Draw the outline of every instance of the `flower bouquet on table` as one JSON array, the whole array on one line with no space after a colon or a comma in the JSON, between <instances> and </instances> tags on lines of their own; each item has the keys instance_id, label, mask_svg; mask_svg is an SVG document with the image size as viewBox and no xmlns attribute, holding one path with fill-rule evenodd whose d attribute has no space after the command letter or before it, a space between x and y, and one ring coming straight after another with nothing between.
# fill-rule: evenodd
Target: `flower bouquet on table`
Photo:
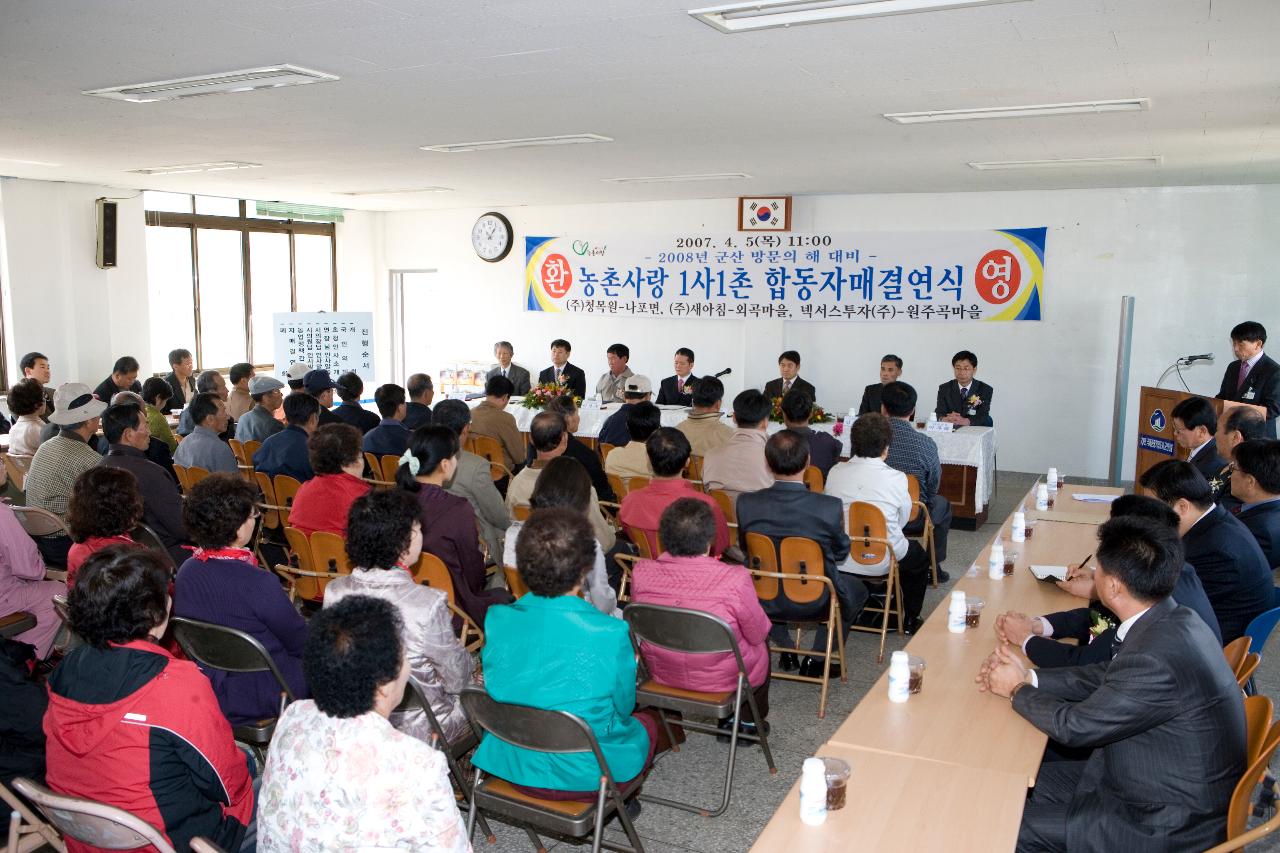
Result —
<instances>
[{"instance_id":1,"label":"flower bouquet on table","mask_svg":"<svg viewBox=\"0 0 1280 853\"><path fill-rule=\"evenodd\" d=\"M835 420L834 416L819 405L815 404L812 409L809 420L809 424L826 423L831 422ZM783 423L784 419L781 411L782 397L774 397L771 401L771 407L769 420L776 423Z\"/></svg>"},{"instance_id":2,"label":"flower bouquet on table","mask_svg":"<svg viewBox=\"0 0 1280 853\"><path fill-rule=\"evenodd\" d=\"M569 393L566 385L552 382L539 384L533 387L521 400L521 406L528 409L544 410L549 402ZM582 401L581 397L573 396L574 406L580 405Z\"/></svg>"}]
</instances>

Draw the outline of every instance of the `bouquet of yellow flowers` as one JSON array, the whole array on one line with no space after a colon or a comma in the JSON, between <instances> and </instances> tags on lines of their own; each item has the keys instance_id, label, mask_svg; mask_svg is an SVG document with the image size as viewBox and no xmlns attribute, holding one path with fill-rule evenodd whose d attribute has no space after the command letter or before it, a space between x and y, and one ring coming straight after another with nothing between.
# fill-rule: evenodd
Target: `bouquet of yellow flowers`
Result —
<instances>
[{"instance_id":1,"label":"bouquet of yellow flowers","mask_svg":"<svg viewBox=\"0 0 1280 853\"><path fill-rule=\"evenodd\" d=\"M558 383L552 382L535 385L522 399L520 404L526 409L545 409L548 403L569 393L567 387ZM582 398L574 395L573 400L575 407L581 404Z\"/></svg>"},{"instance_id":2,"label":"bouquet of yellow flowers","mask_svg":"<svg viewBox=\"0 0 1280 853\"><path fill-rule=\"evenodd\" d=\"M820 423L827 423L835 420L834 416L819 405L815 404L812 409L809 420L809 424ZM784 420L781 409L782 397L773 397L771 403L771 408L769 420L778 423L783 423Z\"/></svg>"}]
</instances>

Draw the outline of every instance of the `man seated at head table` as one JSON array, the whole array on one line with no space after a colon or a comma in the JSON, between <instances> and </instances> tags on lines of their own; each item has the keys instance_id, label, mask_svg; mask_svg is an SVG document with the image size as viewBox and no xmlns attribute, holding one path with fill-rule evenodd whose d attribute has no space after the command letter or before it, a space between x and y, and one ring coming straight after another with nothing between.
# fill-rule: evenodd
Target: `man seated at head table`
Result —
<instances>
[{"instance_id":1,"label":"man seated at head table","mask_svg":"<svg viewBox=\"0 0 1280 853\"><path fill-rule=\"evenodd\" d=\"M1232 473L1235 469L1233 453L1235 447L1245 441L1265 438L1266 421L1262 415L1255 410L1244 407L1233 407L1218 419L1217 428L1214 436L1218 453L1228 461L1217 476L1227 483L1227 490L1217 502L1233 514L1239 514L1242 502L1235 496L1232 481Z\"/></svg>"},{"instance_id":2,"label":"man seated at head table","mask_svg":"<svg viewBox=\"0 0 1280 853\"><path fill-rule=\"evenodd\" d=\"M794 388L782 398L780 407L785 428L804 436L809 446L810 464L821 471L824 481L831 469L839 460L841 449L841 442L831 434L814 430L809 426L815 402L806 391Z\"/></svg>"},{"instance_id":3,"label":"man seated at head table","mask_svg":"<svg viewBox=\"0 0 1280 853\"><path fill-rule=\"evenodd\" d=\"M1241 505L1237 518L1254 535L1271 569L1280 568L1280 441L1256 439L1241 443L1233 448L1236 470L1231 476L1231 489Z\"/></svg>"},{"instance_id":4,"label":"man seated at head table","mask_svg":"<svg viewBox=\"0 0 1280 853\"><path fill-rule=\"evenodd\" d=\"M628 365L629 359L629 348L624 343L614 343L606 351L608 370L601 375L595 387L595 393L602 403L623 402L623 393L627 380L635 374Z\"/></svg>"},{"instance_id":5,"label":"man seated at head table","mask_svg":"<svg viewBox=\"0 0 1280 853\"><path fill-rule=\"evenodd\" d=\"M859 406L858 413L860 415L870 412L877 412L881 410L881 393L883 386L898 380L902 374L903 362L899 356L892 354L887 354L881 360L879 370L880 382L866 386Z\"/></svg>"},{"instance_id":6,"label":"man seated at head table","mask_svg":"<svg viewBox=\"0 0 1280 853\"><path fill-rule=\"evenodd\" d=\"M1274 583L1269 565L1256 540L1239 520L1214 503L1209 483L1188 461L1170 459L1153 466L1140 479L1140 485L1173 509L1179 517L1179 532L1182 537L1186 559L1195 569L1218 619L1223 642L1227 644L1241 636L1252 619L1273 607Z\"/></svg>"},{"instance_id":7,"label":"man seated at head table","mask_svg":"<svg viewBox=\"0 0 1280 853\"><path fill-rule=\"evenodd\" d=\"M1229 464L1219 451L1215 439L1218 417L1212 405L1207 399L1200 397L1190 397L1178 403L1171 412L1174 439L1178 446L1188 451L1189 461L1208 481L1213 492L1213 501L1218 502L1229 490L1229 481L1223 472L1229 473Z\"/></svg>"},{"instance_id":8,"label":"man seated at head table","mask_svg":"<svg viewBox=\"0 0 1280 853\"><path fill-rule=\"evenodd\" d=\"M539 384L558 383L576 397L586 398L586 376L583 370L569 361L571 346L570 342L564 339L556 339L551 342L551 365L540 372L538 379Z\"/></svg>"},{"instance_id":9,"label":"man seated at head table","mask_svg":"<svg viewBox=\"0 0 1280 853\"><path fill-rule=\"evenodd\" d=\"M1263 351L1266 341L1266 330L1259 322L1247 321L1235 326L1230 332L1232 350L1235 358L1226 368L1217 398L1261 406L1266 410L1265 437L1277 439L1276 419L1280 412L1280 365Z\"/></svg>"},{"instance_id":10,"label":"man seated at head table","mask_svg":"<svg viewBox=\"0 0 1280 853\"><path fill-rule=\"evenodd\" d=\"M733 407L736 428L728 442L708 452L703 461L703 482L707 491L723 490L734 503L740 494L768 488L774 481L765 459L768 419L771 408L770 400L762 393L753 389L748 389L735 396Z\"/></svg>"},{"instance_id":11,"label":"man seated at head table","mask_svg":"<svg viewBox=\"0 0 1280 853\"><path fill-rule=\"evenodd\" d=\"M1119 619L1098 600L1094 570L1081 566L1070 566L1066 580L1057 582L1058 588L1090 602L1088 606L1037 617L1011 611L996 617L996 632L1001 641L1020 647L1034 665L1042 668L1083 665L1112 659ZM1174 601L1196 612L1221 644L1219 624L1194 568L1184 560L1172 594ZM1150 496L1122 495L1111 504L1110 518L1135 517L1153 519L1176 531L1179 518L1166 504ZM1075 639L1078 645L1068 645L1058 640Z\"/></svg>"},{"instance_id":12,"label":"man seated at head table","mask_svg":"<svg viewBox=\"0 0 1280 853\"><path fill-rule=\"evenodd\" d=\"M529 393L531 386L529 370L512 362L514 351L511 343L507 341L498 341L494 347L496 362L489 370L486 375L486 380L499 376L509 379L513 384L513 395L517 397L523 397Z\"/></svg>"},{"instance_id":13,"label":"man seated at head table","mask_svg":"<svg viewBox=\"0 0 1280 853\"><path fill-rule=\"evenodd\" d=\"M708 376L697 380L692 396L692 408L687 418L676 427L689 439L693 456L703 457L713 449L728 442L733 434L733 429L723 421L721 410L724 392L723 383L717 378Z\"/></svg>"},{"instance_id":14,"label":"man seated at head table","mask_svg":"<svg viewBox=\"0 0 1280 853\"><path fill-rule=\"evenodd\" d=\"M697 378L692 373L696 356L692 349L682 347L676 350L674 357L675 374L661 380L659 393L656 403L660 405L670 405L689 406L693 405L693 394Z\"/></svg>"},{"instance_id":15,"label":"man seated at head table","mask_svg":"<svg viewBox=\"0 0 1280 853\"><path fill-rule=\"evenodd\" d=\"M794 388L807 391L813 399L817 398L816 390L813 385L799 376L801 358L798 352L794 350L789 350L780 354L778 359L779 377L769 381L764 387L763 392L770 400L783 397Z\"/></svg>"},{"instance_id":16,"label":"man seated at head table","mask_svg":"<svg viewBox=\"0 0 1280 853\"><path fill-rule=\"evenodd\" d=\"M990 410L993 388L989 385L974 378L978 364L977 356L970 351L962 350L952 357L954 379L939 385L935 413L940 420L952 423L958 427L967 426L980 426L989 427L993 425Z\"/></svg>"},{"instance_id":17,"label":"man seated at head table","mask_svg":"<svg viewBox=\"0 0 1280 853\"><path fill-rule=\"evenodd\" d=\"M604 460L604 470L607 475L613 475L625 480L635 477L652 478L654 474L646 449L645 441L661 426L661 410L654 404L646 401L632 405L626 414L626 423L630 440L624 445L616 447Z\"/></svg>"},{"instance_id":18,"label":"man seated at head table","mask_svg":"<svg viewBox=\"0 0 1280 853\"><path fill-rule=\"evenodd\" d=\"M1044 761L1024 809L1017 851L1122 850L1203 850L1224 840L1228 808L1235 787L1246 766L1246 731L1241 689L1215 638L1199 616L1171 598L1183 563L1176 532L1164 522L1127 516L1108 521L1100 528L1095 583L1100 600L1119 618L1113 658L1087 665L1047 669L1027 669L1011 645L999 645L977 675L978 688L1011 700L1013 710L1053 740L1070 748L1094 748L1086 761Z\"/></svg>"}]
</instances>

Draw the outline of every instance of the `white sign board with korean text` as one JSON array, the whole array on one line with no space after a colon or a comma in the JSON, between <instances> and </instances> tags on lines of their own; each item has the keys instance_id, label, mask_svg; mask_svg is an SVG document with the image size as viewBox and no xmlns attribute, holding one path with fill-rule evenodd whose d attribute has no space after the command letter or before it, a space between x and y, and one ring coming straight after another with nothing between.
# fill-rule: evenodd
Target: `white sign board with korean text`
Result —
<instances>
[{"instance_id":1,"label":"white sign board with korean text","mask_svg":"<svg viewBox=\"0 0 1280 853\"><path fill-rule=\"evenodd\" d=\"M374 381L373 316L372 312L292 312L273 314L275 377L285 382L285 374L291 364L301 362L308 364L311 368L328 370L333 380L345 372L356 372L366 384Z\"/></svg>"}]
</instances>

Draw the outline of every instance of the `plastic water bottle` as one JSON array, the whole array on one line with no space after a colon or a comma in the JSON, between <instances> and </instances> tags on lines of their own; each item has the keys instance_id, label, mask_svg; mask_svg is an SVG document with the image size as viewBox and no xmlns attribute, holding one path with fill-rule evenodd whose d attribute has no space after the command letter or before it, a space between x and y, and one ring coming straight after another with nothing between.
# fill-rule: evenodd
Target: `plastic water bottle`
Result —
<instances>
[{"instance_id":1,"label":"plastic water bottle","mask_svg":"<svg viewBox=\"0 0 1280 853\"><path fill-rule=\"evenodd\" d=\"M905 651L894 651L891 656L888 681L888 694L890 702L899 703L905 703L909 700L910 677L909 654Z\"/></svg>"},{"instance_id":2,"label":"plastic water bottle","mask_svg":"<svg viewBox=\"0 0 1280 853\"><path fill-rule=\"evenodd\" d=\"M1048 491L1055 492L1058 490L1058 472L1056 467L1049 467L1046 478Z\"/></svg>"},{"instance_id":3,"label":"plastic water bottle","mask_svg":"<svg viewBox=\"0 0 1280 853\"><path fill-rule=\"evenodd\" d=\"M966 597L964 591L954 590L951 595L948 611L948 630L952 633L964 633L966 629L966 620L967 612Z\"/></svg>"},{"instance_id":4,"label":"plastic water bottle","mask_svg":"<svg viewBox=\"0 0 1280 853\"><path fill-rule=\"evenodd\" d=\"M1049 493L1047 484L1042 483L1037 486L1035 508L1038 511L1047 511L1049 507Z\"/></svg>"},{"instance_id":5,"label":"plastic water bottle","mask_svg":"<svg viewBox=\"0 0 1280 853\"><path fill-rule=\"evenodd\" d=\"M1014 513L1011 528L1011 541L1016 543L1025 542L1025 537L1026 524L1025 512L1019 510Z\"/></svg>"},{"instance_id":6,"label":"plastic water bottle","mask_svg":"<svg viewBox=\"0 0 1280 853\"><path fill-rule=\"evenodd\" d=\"M937 422L938 418L936 412L930 411L928 418L928 422L931 423Z\"/></svg>"},{"instance_id":7,"label":"plastic water bottle","mask_svg":"<svg viewBox=\"0 0 1280 853\"><path fill-rule=\"evenodd\" d=\"M800 816L803 823L810 826L819 826L825 822L827 815L827 787L825 765L821 758L806 758L803 764L802 777L800 784Z\"/></svg>"},{"instance_id":8,"label":"plastic water bottle","mask_svg":"<svg viewBox=\"0 0 1280 853\"><path fill-rule=\"evenodd\" d=\"M994 580L1002 580L1004 577L1004 548L1001 540L997 539L991 548L989 557L988 572L989 579Z\"/></svg>"}]
</instances>

